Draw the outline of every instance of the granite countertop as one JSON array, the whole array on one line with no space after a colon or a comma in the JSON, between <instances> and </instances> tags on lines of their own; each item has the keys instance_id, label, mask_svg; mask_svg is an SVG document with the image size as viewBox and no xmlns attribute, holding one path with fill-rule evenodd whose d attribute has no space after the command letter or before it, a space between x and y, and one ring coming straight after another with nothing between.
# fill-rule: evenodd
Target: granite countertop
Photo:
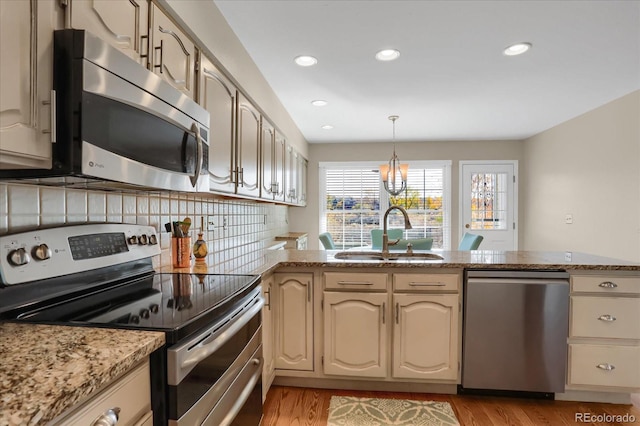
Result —
<instances>
[{"instance_id":1,"label":"granite countertop","mask_svg":"<svg viewBox=\"0 0 640 426\"><path fill-rule=\"evenodd\" d=\"M29 425L44 424L122 375L165 343L164 333L128 330L19 323L0 323L0 425Z\"/></svg>"},{"instance_id":2,"label":"granite countertop","mask_svg":"<svg viewBox=\"0 0 640 426\"><path fill-rule=\"evenodd\" d=\"M300 238L300 237L304 237L308 235L308 233L304 232L289 232L289 233L282 235L274 237L276 241L281 240L279 241L288 240L296 240Z\"/></svg>"},{"instance_id":3,"label":"granite countertop","mask_svg":"<svg viewBox=\"0 0 640 426\"><path fill-rule=\"evenodd\" d=\"M565 260L565 252L531 251L491 251L487 250L467 251L430 251L442 256L444 260L423 260L413 259L388 261L372 260L342 260L333 258L338 251L312 250L300 250L270 251L264 250L236 259L231 267L226 263L224 269L216 266L203 264L181 269L169 267L160 268L159 272L227 273L267 274L280 267L306 267L357 268L422 268L487 269L520 270L574 270L597 271L640 271L640 263L580 253L572 253L570 261Z\"/></svg>"}]
</instances>

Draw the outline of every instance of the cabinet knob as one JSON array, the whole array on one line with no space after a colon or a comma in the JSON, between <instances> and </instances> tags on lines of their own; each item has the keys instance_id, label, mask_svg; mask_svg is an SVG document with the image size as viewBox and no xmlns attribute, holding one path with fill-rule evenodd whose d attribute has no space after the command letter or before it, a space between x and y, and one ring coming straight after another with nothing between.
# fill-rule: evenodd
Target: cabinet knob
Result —
<instances>
[{"instance_id":1,"label":"cabinet knob","mask_svg":"<svg viewBox=\"0 0 640 426\"><path fill-rule=\"evenodd\" d=\"M119 414L121 410L118 406L107 410L96 419L90 426L114 426L118 424Z\"/></svg>"}]
</instances>

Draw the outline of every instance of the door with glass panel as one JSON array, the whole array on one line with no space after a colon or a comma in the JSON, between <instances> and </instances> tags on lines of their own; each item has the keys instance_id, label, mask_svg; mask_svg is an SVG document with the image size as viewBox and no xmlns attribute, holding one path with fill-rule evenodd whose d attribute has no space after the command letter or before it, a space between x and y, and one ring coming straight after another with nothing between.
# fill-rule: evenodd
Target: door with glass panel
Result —
<instances>
[{"instance_id":1,"label":"door with glass panel","mask_svg":"<svg viewBox=\"0 0 640 426\"><path fill-rule=\"evenodd\" d=\"M517 250L517 188L516 183L517 161L491 162L468 162L460 161L461 202L460 204L461 214L459 239L467 232L484 236L479 250Z\"/></svg>"}]
</instances>

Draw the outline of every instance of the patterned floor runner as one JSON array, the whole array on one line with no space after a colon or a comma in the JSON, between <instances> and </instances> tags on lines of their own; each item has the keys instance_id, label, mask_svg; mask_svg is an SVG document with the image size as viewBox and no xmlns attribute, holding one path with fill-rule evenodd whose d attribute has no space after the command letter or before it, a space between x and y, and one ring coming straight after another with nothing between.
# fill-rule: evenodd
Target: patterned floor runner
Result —
<instances>
[{"instance_id":1,"label":"patterned floor runner","mask_svg":"<svg viewBox=\"0 0 640 426\"><path fill-rule=\"evenodd\" d=\"M416 426L442 426L459 425L451 406L448 402L430 401L420 401L397 399L362 398L343 396L332 396L330 403L328 421L327 426L385 426L389 425Z\"/></svg>"}]
</instances>

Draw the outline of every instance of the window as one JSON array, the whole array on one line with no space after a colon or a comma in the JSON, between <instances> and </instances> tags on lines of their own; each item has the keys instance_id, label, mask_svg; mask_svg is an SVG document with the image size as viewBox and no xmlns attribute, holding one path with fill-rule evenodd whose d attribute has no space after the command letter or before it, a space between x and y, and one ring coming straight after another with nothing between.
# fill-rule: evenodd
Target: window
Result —
<instances>
[{"instance_id":1,"label":"window","mask_svg":"<svg viewBox=\"0 0 640 426\"><path fill-rule=\"evenodd\" d=\"M409 162L409 171L406 191L396 197L390 196L383 188L378 168L385 161L375 162L320 163L320 232L330 232L338 248L343 249L371 245L371 230L383 228L383 214L391 204L399 205L405 208L409 214L413 229L404 231L405 238L419 238L430 237L434 239L433 249L448 249L450 245L450 162ZM403 228L403 219L399 213L393 212L389 215L388 228Z\"/></svg>"}]
</instances>

